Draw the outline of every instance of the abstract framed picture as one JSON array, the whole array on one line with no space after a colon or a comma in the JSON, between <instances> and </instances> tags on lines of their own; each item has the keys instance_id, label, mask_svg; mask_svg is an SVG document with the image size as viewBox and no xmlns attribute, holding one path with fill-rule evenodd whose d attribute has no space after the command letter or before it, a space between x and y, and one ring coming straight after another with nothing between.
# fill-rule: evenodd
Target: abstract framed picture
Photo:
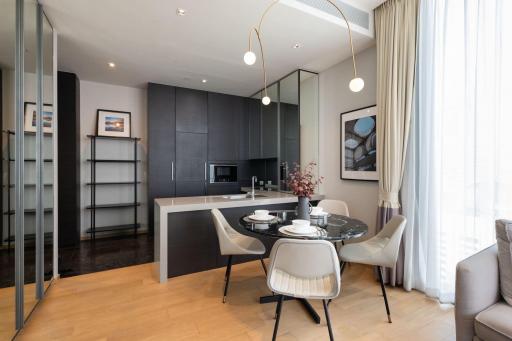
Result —
<instances>
[{"instance_id":1,"label":"abstract framed picture","mask_svg":"<svg viewBox=\"0 0 512 341\"><path fill-rule=\"evenodd\" d=\"M97 109L97 136L120 137L131 137L131 113L129 112L109 110L101 109Z\"/></svg>"},{"instance_id":2,"label":"abstract framed picture","mask_svg":"<svg viewBox=\"0 0 512 341\"><path fill-rule=\"evenodd\" d=\"M340 128L341 152L340 161L341 179L378 181L377 164L377 141L376 130L377 108L375 105L343 113L340 116Z\"/></svg>"},{"instance_id":3,"label":"abstract framed picture","mask_svg":"<svg viewBox=\"0 0 512 341\"><path fill-rule=\"evenodd\" d=\"M36 103L30 102L24 102L24 130L28 132L36 132L37 126L37 108ZM43 104L42 120L44 133L53 133L53 106L49 104Z\"/></svg>"}]
</instances>

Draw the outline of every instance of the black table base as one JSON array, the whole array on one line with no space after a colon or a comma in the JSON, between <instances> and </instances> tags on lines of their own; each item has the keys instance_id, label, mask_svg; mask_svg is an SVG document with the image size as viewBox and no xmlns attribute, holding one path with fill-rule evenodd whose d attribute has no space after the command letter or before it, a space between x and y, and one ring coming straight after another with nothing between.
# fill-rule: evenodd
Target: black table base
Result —
<instances>
[{"instance_id":1,"label":"black table base","mask_svg":"<svg viewBox=\"0 0 512 341\"><path fill-rule=\"evenodd\" d=\"M284 296L284 301L291 300L295 300L299 301L306 310L311 317L315 322L315 323L320 324L321 320L320 316L318 314L313 307L306 299L300 298L296 298L288 296ZM279 295L267 295L269 296L264 296L260 297L260 304L264 304L269 303L278 302L279 298Z\"/></svg>"}]
</instances>

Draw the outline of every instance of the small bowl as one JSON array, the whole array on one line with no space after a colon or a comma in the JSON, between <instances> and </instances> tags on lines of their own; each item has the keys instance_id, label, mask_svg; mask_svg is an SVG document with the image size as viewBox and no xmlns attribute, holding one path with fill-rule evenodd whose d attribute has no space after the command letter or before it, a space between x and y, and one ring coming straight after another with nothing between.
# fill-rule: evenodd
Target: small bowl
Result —
<instances>
[{"instance_id":1,"label":"small bowl","mask_svg":"<svg viewBox=\"0 0 512 341\"><path fill-rule=\"evenodd\" d=\"M310 226L310 221L308 220L298 219L294 219L296 220L292 220L292 224L297 231L305 231L309 230Z\"/></svg>"},{"instance_id":2,"label":"small bowl","mask_svg":"<svg viewBox=\"0 0 512 341\"><path fill-rule=\"evenodd\" d=\"M254 213L256 216L261 217L267 217L269 215L269 211L267 210L255 210Z\"/></svg>"}]
</instances>

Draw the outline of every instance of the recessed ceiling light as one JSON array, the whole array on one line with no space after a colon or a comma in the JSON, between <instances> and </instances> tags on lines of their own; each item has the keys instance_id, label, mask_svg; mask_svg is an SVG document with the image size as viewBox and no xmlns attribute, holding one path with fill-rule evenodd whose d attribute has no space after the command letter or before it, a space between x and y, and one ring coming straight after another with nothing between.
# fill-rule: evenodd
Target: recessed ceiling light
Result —
<instances>
[{"instance_id":1,"label":"recessed ceiling light","mask_svg":"<svg viewBox=\"0 0 512 341\"><path fill-rule=\"evenodd\" d=\"M295 43L293 46L294 49L298 49L302 47L302 44L298 43Z\"/></svg>"},{"instance_id":2,"label":"recessed ceiling light","mask_svg":"<svg viewBox=\"0 0 512 341\"><path fill-rule=\"evenodd\" d=\"M110 68L115 68L116 66L116 64L112 62L109 62L108 65Z\"/></svg>"},{"instance_id":3,"label":"recessed ceiling light","mask_svg":"<svg viewBox=\"0 0 512 341\"><path fill-rule=\"evenodd\" d=\"M207 83L208 80L206 79L202 79L202 83Z\"/></svg>"},{"instance_id":4,"label":"recessed ceiling light","mask_svg":"<svg viewBox=\"0 0 512 341\"><path fill-rule=\"evenodd\" d=\"M177 8L176 13L179 16L185 16L186 12L186 10L182 8Z\"/></svg>"}]
</instances>

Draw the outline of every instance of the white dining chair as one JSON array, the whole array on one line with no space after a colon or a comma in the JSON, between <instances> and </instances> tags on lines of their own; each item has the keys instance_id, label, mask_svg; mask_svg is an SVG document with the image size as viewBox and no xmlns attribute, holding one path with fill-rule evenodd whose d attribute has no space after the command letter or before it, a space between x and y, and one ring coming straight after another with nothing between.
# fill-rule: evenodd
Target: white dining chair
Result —
<instances>
[{"instance_id":1,"label":"white dining chair","mask_svg":"<svg viewBox=\"0 0 512 341\"><path fill-rule=\"evenodd\" d=\"M334 340L326 300L338 297L340 290L340 274L339 261L334 246L329 241L319 240L279 239L273 246L270 257L269 273L267 277L267 284L271 291L279 296L276 311L276 318L272 340L276 339L283 303L285 296L303 299L318 299L322 300L326 318L330 340Z\"/></svg>"},{"instance_id":2,"label":"white dining chair","mask_svg":"<svg viewBox=\"0 0 512 341\"><path fill-rule=\"evenodd\" d=\"M345 201L329 199L322 199L317 205L318 207L322 207L324 211L334 214L338 215L349 216L349 210L347 205Z\"/></svg>"},{"instance_id":3,"label":"white dining chair","mask_svg":"<svg viewBox=\"0 0 512 341\"><path fill-rule=\"evenodd\" d=\"M225 283L223 299L223 303L225 303L229 284L233 256L238 255L260 255L260 260L266 276L267 270L263 259L266 249L263 243L258 239L244 235L232 228L223 215L218 209L212 209L211 211L218 238L220 251L221 255L228 255L228 261L225 276Z\"/></svg>"},{"instance_id":4,"label":"white dining chair","mask_svg":"<svg viewBox=\"0 0 512 341\"><path fill-rule=\"evenodd\" d=\"M403 232L406 224L406 217L399 215L394 215L391 219L377 235L363 242L349 244L342 246L339 252L340 260L343 264L341 266L342 272L346 262L365 264L372 265L377 267L381 288L385 303L389 323L392 323L390 310L383 280L382 271L382 267L394 268L396 264Z\"/></svg>"}]
</instances>

